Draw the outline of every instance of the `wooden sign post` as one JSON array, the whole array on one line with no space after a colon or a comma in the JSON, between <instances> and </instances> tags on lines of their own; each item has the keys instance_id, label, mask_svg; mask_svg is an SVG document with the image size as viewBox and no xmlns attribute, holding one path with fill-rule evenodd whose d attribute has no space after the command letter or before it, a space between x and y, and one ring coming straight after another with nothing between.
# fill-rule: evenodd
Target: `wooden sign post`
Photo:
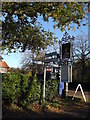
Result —
<instances>
[{"instance_id":1,"label":"wooden sign post","mask_svg":"<svg viewBox=\"0 0 90 120\"><path fill-rule=\"evenodd\" d=\"M59 41L60 47L60 59L61 71L61 75L60 82L64 82L64 86L63 95L64 96L66 97L68 90L68 82L72 82L72 63L73 49L73 42L72 42L74 39L74 37L70 37L67 33L66 31L64 35L65 36L63 36L61 41Z\"/></svg>"},{"instance_id":2,"label":"wooden sign post","mask_svg":"<svg viewBox=\"0 0 90 120\"><path fill-rule=\"evenodd\" d=\"M0 72L0 119L2 119L2 74Z\"/></svg>"},{"instance_id":3,"label":"wooden sign post","mask_svg":"<svg viewBox=\"0 0 90 120\"><path fill-rule=\"evenodd\" d=\"M46 66L44 69L44 81L43 94L43 101L45 101L45 89L46 77Z\"/></svg>"}]
</instances>

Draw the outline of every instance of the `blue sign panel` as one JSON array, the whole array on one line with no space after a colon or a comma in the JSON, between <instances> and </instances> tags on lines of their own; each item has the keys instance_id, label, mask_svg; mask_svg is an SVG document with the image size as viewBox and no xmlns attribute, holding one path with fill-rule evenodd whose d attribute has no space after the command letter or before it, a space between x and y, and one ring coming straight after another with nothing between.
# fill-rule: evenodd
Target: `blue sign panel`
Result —
<instances>
[{"instance_id":1,"label":"blue sign panel","mask_svg":"<svg viewBox=\"0 0 90 120\"><path fill-rule=\"evenodd\" d=\"M62 92L64 88L64 83L62 82L60 82L59 88L59 92L60 96L62 96Z\"/></svg>"}]
</instances>

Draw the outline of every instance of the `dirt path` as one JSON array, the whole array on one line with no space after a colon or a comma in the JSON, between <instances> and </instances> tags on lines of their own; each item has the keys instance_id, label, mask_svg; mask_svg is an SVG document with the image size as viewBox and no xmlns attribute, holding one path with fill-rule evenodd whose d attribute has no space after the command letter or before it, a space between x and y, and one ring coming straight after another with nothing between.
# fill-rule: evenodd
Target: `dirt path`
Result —
<instances>
[{"instance_id":1,"label":"dirt path","mask_svg":"<svg viewBox=\"0 0 90 120\"><path fill-rule=\"evenodd\" d=\"M86 99L86 101L90 103L90 92L84 92ZM75 96L75 97L80 98L83 100L83 97L81 91L77 91L76 95ZM69 90L68 92L68 96L73 96L75 92L75 90Z\"/></svg>"},{"instance_id":2,"label":"dirt path","mask_svg":"<svg viewBox=\"0 0 90 120\"><path fill-rule=\"evenodd\" d=\"M57 108L53 107L49 105L42 111L41 110L39 105L39 108L37 104L36 107L34 104L31 109L23 109L19 110L15 109L10 109L5 106L3 106L3 115L2 113L3 119L1 120L18 120L16 119L21 120L19 119L24 120L36 120L34 119L38 120L36 119L43 120L48 120L52 119L63 120L68 120L66 119L73 120L78 120L76 119L83 120L89 120L90 116L89 117L90 113L90 104L84 103L86 104L79 103L75 103L74 100L72 104L70 100L70 102L65 104L68 104L64 106L61 105Z\"/></svg>"}]
</instances>

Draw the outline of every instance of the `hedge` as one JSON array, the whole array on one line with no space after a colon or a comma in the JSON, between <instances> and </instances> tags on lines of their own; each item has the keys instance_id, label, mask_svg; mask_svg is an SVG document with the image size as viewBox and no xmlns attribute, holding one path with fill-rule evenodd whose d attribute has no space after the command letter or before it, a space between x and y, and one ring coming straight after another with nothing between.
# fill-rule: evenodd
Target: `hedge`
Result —
<instances>
[{"instance_id":1,"label":"hedge","mask_svg":"<svg viewBox=\"0 0 90 120\"><path fill-rule=\"evenodd\" d=\"M56 80L52 79L54 80L47 80L46 83L46 100L50 101L54 101L52 100L54 99L58 96L59 90L58 92L59 88L58 90L59 85L58 87L59 82L60 81Z\"/></svg>"},{"instance_id":2,"label":"hedge","mask_svg":"<svg viewBox=\"0 0 90 120\"><path fill-rule=\"evenodd\" d=\"M4 73L2 76L2 97L4 102L6 103L10 103L14 102L18 104L22 104L25 105L30 102L39 101L40 101L42 97L41 94L42 96L41 92L43 91L43 80L39 81L35 78L31 77L30 76L18 73ZM57 93L58 87L58 81L56 80L50 80L46 81L46 100L51 100L56 97L58 92Z\"/></svg>"}]
</instances>

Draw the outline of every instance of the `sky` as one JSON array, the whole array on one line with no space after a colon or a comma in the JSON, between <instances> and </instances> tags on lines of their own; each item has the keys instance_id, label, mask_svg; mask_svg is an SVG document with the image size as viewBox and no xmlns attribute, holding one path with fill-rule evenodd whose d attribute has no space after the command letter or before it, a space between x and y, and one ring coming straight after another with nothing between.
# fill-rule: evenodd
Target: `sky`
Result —
<instances>
[{"instance_id":1,"label":"sky","mask_svg":"<svg viewBox=\"0 0 90 120\"><path fill-rule=\"evenodd\" d=\"M23 55L22 53L11 53L7 55L2 55L3 58L9 66L10 67L15 67L13 68L21 67L21 59ZM46 30L48 31L49 29L51 32L55 32L54 33L58 38L58 40L62 40L60 39L62 38L64 33L66 32L64 31L65 32L61 32L59 29L55 28L57 29L53 29L53 26L54 24L51 18L50 17L49 22L44 22L41 16L40 18L39 16L38 20L43 26L45 29ZM76 37L81 34L84 35L88 35L88 26L84 26L82 25L83 23L82 23L80 28L78 29L77 30L77 25L75 24L74 23L75 31L72 29L71 28L68 32L67 28L66 30L70 36L72 36ZM84 21L85 24L86 21ZM89 16L90 18L90 13Z\"/></svg>"}]
</instances>

